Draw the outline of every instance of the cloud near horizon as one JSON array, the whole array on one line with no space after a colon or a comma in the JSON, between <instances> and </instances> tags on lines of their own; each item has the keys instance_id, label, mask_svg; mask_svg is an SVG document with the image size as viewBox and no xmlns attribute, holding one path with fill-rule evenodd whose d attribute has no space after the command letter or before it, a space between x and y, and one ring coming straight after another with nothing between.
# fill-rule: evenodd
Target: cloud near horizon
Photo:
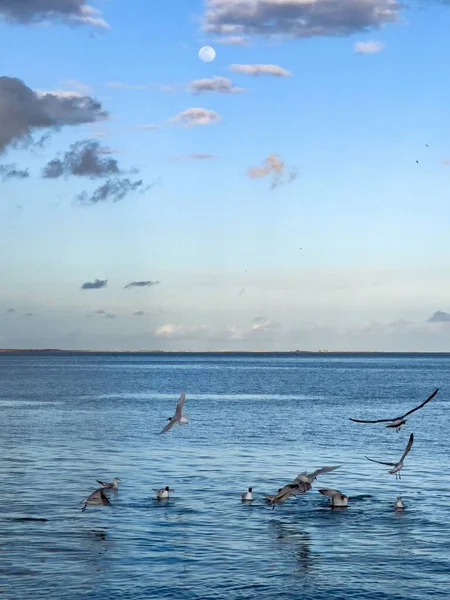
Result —
<instances>
[{"instance_id":1,"label":"cloud near horizon","mask_svg":"<svg viewBox=\"0 0 450 600\"><path fill-rule=\"evenodd\" d=\"M450 323L450 313L445 312L441 311L436 311L427 321L430 323Z\"/></svg>"},{"instance_id":2,"label":"cloud near horizon","mask_svg":"<svg viewBox=\"0 0 450 600\"><path fill-rule=\"evenodd\" d=\"M101 12L90 5L84 0L0 0L0 19L12 24L30 25L36 23L64 23L70 25L89 25L101 28L109 28L108 23L101 17Z\"/></svg>"},{"instance_id":3,"label":"cloud near horizon","mask_svg":"<svg viewBox=\"0 0 450 600\"><path fill-rule=\"evenodd\" d=\"M133 281L125 285L123 289L151 287L160 283L159 281L154 281L149 280L145 281Z\"/></svg>"},{"instance_id":4,"label":"cloud near horizon","mask_svg":"<svg viewBox=\"0 0 450 600\"><path fill-rule=\"evenodd\" d=\"M2 125L0 129L0 155L11 147L27 147L33 143L32 134L40 130L47 134L65 126L76 126L86 124L91 124L107 119L109 115L107 111L103 109L102 104L89 96L83 96L76 92L43 92L30 89L20 79L4 76L0 78L0 101Z\"/></svg>"},{"instance_id":5,"label":"cloud near horizon","mask_svg":"<svg viewBox=\"0 0 450 600\"><path fill-rule=\"evenodd\" d=\"M106 288L107 286L108 279L103 280L95 279L94 281L90 282L89 281L82 284L81 289L84 290L88 290Z\"/></svg>"}]
</instances>

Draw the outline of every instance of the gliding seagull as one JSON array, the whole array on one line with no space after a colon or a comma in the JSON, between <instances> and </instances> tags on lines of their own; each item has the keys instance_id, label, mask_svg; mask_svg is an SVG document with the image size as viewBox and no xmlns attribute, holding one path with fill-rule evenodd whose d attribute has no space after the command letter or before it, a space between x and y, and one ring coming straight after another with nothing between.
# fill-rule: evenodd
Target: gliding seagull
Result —
<instances>
[{"instance_id":1,"label":"gliding seagull","mask_svg":"<svg viewBox=\"0 0 450 600\"><path fill-rule=\"evenodd\" d=\"M182 392L176 407L175 414L174 416L167 419L169 422L163 429L160 433L164 433L170 430L177 423L181 425L189 423L187 417L182 415L182 410L184 406L185 400L185 394L186 393Z\"/></svg>"},{"instance_id":2,"label":"gliding seagull","mask_svg":"<svg viewBox=\"0 0 450 600\"><path fill-rule=\"evenodd\" d=\"M373 462L384 465L393 467L394 468L388 471L389 474L395 474L397 479L401 479L401 476L399 472L403 467L403 462L405 458L410 451L413 444L414 438L413 432L411 434L408 443L404 452L400 460L396 463L383 462L374 460L369 458L366 455L365 458Z\"/></svg>"},{"instance_id":3,"label":"gliding seagull","mask_svg":"<svg viewBox=\"0 0 450 600\"><path fill-rule=\"evenodd\" d=\"M294 479L294 483L298 483L300 481L306 483L312 483L316 480L319 475L328 473L340 467L342 465L337 465L339 466L334 466L324 467L316 470L312 473L309 474L305 471L301 473Z\"/></svg>"},{"instance_id":4,"label":"gliding seagull","mask_svg":"<svg viewBox=\"0 0 450 600\"><path fill-rule=\"evenodd\" d=\"M112 506L111 502L110 502L105 493L103 488L99 488L93 492L88 496L84 502L84 506L81 509L83 513L86 509L87 505L98 506Z\"/></svg>"},{"instance_id":5,"label":"gliding seagull","mask_svg":"<svg viewBox=\"0 0 450 600\"><path fill-rule=\"evenodd\" d=\"M385 426L388 428L395 428L398 433L402 425L406 423L405 417L409 415L418 410L427 404L438 392L439 388L437 388L427 399L418 406L398 417L389 419L367 420L363 420L350 418L351 421L361 423L374 423L389 422L391 423Z\"/></svg>"}]
</instances>

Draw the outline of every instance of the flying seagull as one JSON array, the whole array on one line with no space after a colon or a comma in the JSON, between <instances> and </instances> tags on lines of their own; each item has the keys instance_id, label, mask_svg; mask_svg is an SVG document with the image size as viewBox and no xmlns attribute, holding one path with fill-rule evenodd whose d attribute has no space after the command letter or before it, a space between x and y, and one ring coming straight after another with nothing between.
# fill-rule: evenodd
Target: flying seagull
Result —
<instances>
[{"instance_id":1,"label":"flying seagull","mask_svg":"<svg viewBox=\"0 0 450 600\"><path fill-rule=\"evenodd\" d=\"M169 422L163 429L160 433L164 433L170 430L176 423L183 424L189 423L187 417L182 415L182 411L184 406L185 400L185 394L186 393L182 392L176 407L175 414L174 416L167 419Z\"/></svg>"},{"instance_id":2,"label":"flying seagull","mask_svg":"<svg viewBox=\"0 0 450 600\"><path fill-rule=\"evenodd\" d=\"M113 482L109 483L101 482L103 481L97 480L98 484L99 483L106 489L113 489L117 490L118 488L118 482L121 481L120 478L116 477L114 477Z\"/></svg>"},{"instance_id":3,"label":"flying seagull","mask_svg":"<svg viewBox=\"0 0 450 600\"><path fill-rule=\"evenodd\" d=\"M345 495L340 492L340 491L332 489L318 489L319 493L323 495L327 496L331 498L331 508L338 507L347 507L349 498Z\"/></svg>"},{"instance_id":4,"label":"flying seagull","mask_svg":"<svg viewBox=\"0 0 450 600\"><path fill-rule=\"evenodd\" d=\"M316 470L312 473L309 474L305 471L301 473L295 478L293 483L303 482L306 483L312 483L316 480L319 475L328 473L340 467L341 465L336 466L327 466Z\"/></svg>"},{"instance_id":5,"label":"flying seagull","mask_svg":"<svg viewBox=\"0 0 450 600\"><path fill-rule=\"evenodd\" d=\"M385 427L390 428L395 428L398 433L402 425L406 424L406 417L426 405L438 392L439 388L437 388L427 399L418 406L412 409L399 417L387 419L369 420L363 420L350 418L349 420L360 423L378 423L385 422L390 423Z\"/></svg>"},{"instance_id":6,"label":"flying seagull","mask_svg":"<svg viewBox=\"0 0 450 600\"><path fill-rule=\"evenodd\" d=\"M93 492L88 496L84 502L84 505L81 509L83 513L88 505L97 506L112 506L111 502L110 502L105 493L103 488L99 488Z\"/></svg>"},{"instance_id":7,"label":"flying seagull","mask_svg":"<svg viewBox=\"0 0 450 600\"><path fill-rule=\"evenodd\" d=\"M268 503L272 505L272 509L274 509L276 503L281 503L288 499L289 497L294 496L299 494L303 494L310 490L312 486L309 482L298 481L286 485L278 491L276 495L272 496L266 496Z\"/></svg>"},{"instance_id":8,"label":"flying seagull","mask_svg":"<svg viewBox=\"0 0 450 600\"><path fill-rule=\"evenodd\" d=\"M393 467L393 469L389 470L389 474L395 474L397 479L401 479L401 476L399 472L403 467L403 462L405 458L410 451L413 444L414 438L413 432L412 434L411 432L408 443L404 452L400 460L396 463L383 462L374 460L369 458L366 455L365 458L373 462L384 465Z\"/></svg>"}]
</instances>

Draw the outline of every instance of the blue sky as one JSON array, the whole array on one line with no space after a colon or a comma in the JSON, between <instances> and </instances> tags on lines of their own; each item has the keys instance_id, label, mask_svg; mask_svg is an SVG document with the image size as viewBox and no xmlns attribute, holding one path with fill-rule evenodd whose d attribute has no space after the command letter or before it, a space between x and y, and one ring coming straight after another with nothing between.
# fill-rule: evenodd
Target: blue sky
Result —
<instances>
[{"instance_id":1,"label":"blue sky","mask_svg":"<svg viewBox=\"0 0 450 600\"><path fill-rule=\"evenodd\" d=\"M0 347L47 347L101 349L259 350L328 349L361 350L450 351L450 207L448 193L450 151L449 86L446 75L450 43L450 2L415 2L402 9L394 0L318 0L305 12L306 0L287 10L279 0L245 0L246 13L238 13L232 0L154 0L150 3L120 0L90 0L76 0L69 11L66 0L44 0L49 12L36 12L36 0L23 0L20 15L12 0L0 0L0 164L29 171L29 177L4 176L0 194ZM84 190L88 197L112 178L102 173L42 178L42 168L54 158L61 160L73 143L92 139L100 150L96 158L117 160L121 178L144 183L115 203L113 196L82 206L74 200ZM17 125L9 84L17 79L21 95L26 88L53 123L42 127L23 109L29 138ZM211 124L186 126L170 120L190 108L201 108L220 116ZM289 71L290 76L250 75L230 65L273 66ZM281 183L271 190L274 175L249 176L275 154ZM217 76L244 90L238 94L212 91ZM216 60L204 64L197 51L207 43L216 49ZM106 288L81 290L82 283L107 279ZM200 79L209 91L194 94L189 87ZM92 99L109 117L96 119ZM40 148L34 143L47 133L51 135ZM123 290L127 283L151 282ZM366 53L354 50L366 42Z\"/></svg>"}]
</instances>

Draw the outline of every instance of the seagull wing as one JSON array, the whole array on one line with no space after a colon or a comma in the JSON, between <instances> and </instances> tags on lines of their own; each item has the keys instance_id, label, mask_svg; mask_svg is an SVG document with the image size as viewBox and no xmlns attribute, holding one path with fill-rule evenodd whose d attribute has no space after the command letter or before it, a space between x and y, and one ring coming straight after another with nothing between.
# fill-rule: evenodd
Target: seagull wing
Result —
<instances>
[{"instance_id":1,"label":"seagull wing","mask_svg":"<svg viewBox=\"0 0 450 600\"><path fill-rule=\"evenodd\" d=\"M303 472L298 475L297 476L293 481L293 483L298 483L298 481L299 481L301 477L306 476L307 476L307 471L305 471Z\"/></svg>"},{"instance_id":2,"label":"seagull wing","mask_svg":"<svg viewBox=\"0 0 450 600\"><path fill-rule=\"evenodd\" d=\"M100 490L100 494L103 504L103 505L108 506L112 506L112 504L107 497L103 490Z\"/></svg>"},{"instance_id":3,"label":"seagull wing","mask_svg":"<svg viewBox=\"0 0 450 600\"><path fill-rule=\"evenodd\" d=\"M389 422L397 420L392 418L388 419L370 420L362 420L350 418L351 421L361 423L374 423Z\"/></svg>"},{"instance_id":4,"label":"seagull wing","mask_svg":"<svg viewBox=\"0 0 450 600\"><path fill-rule=\"evenodd\" d=\"M316 477L322 474L325 474L334 470L340 467L342 465L338 465L336 466L326 466L315 471L310 475L307 477Z\"/></svg>"},{"instance_id":5,"label":"seagull wing","mask_svg":"<svg viewBox=\"0 0 450 600\"><path fill-rule=\"evenodd\" d=\"M96 480L98 483L104 487L106 487L108 484L99 480Z\"/></svg>"},{"instance_id":6,"label":"seagull wing","mask_svg":"<svg viewBox=\"0 0 450 600\"><path fill-rule=\"evenodd\" d=\"M182 410L184 406L185 400L185 394L186 393L182 392L176 407L175 414L175 419L181 419L182 414Z\"/></svg>"},{"instance_id":7,"label":"seagull wing","mask_svg":"<svg viewBox=\"0 0 450 600\"><path fill-rule=\"evenodd\" d=\"M396 466L396 463L385 462L379 461L372 459L371 459L366 456L365 457L366 459L372 462L373 462L384 465L389 466Z\"/></svg>"},{"instance_id":8,"label":"seagull wing","mask_svg":"<svg viewBox=\"0 0 450 600\"><path fill-rule=\"evenodd\" d=\"M408 443L402 456L399 462L403 462L403 461L407 455L410 451L413 444L414 438L413 432L412 434L411 432L410 437Z\"/></svg>"},{"instance_id":9,"label":"seagull wing","mask_svg":"<svg viewBox=\"0 0 450 600\"><path fill-rule=\"evenodd\" d=\"M327 496L331 498L336 495L342 494L341 493L341 492L337 490L331 489L321 489L317 490L323 495Z\"/></svg>"},{"instance_id":10,"label":"seagull wing","mask_svg":"<svg viewBox=\"0 0 450 600\"><path fill-rule=\"evenodd\" d=\"M173 417L163 429L160 433L161 434L166 432L170 430L175 424L179 422L180 419L175 416L176 417Z\"/></svg>"},{"instance_id":11,"label":"seagull wing","mask_svg":"<svg viewBox=\"0 0 450 600\"><path fill-rule=\"evenodd\" d=\"M430 401L432 400L439 390L439 388L437 388L427 399L418 406L412 409L403 415L402 418L404 418L409 415L418 410L424 406Z\"/></svg>"}]
</instances>

